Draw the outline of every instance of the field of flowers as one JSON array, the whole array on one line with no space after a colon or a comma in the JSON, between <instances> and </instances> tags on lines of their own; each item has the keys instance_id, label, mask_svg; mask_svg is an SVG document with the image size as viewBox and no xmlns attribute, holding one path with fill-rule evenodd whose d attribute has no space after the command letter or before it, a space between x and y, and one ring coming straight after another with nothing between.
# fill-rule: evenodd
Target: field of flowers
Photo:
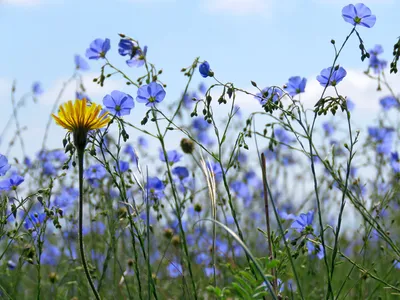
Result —
<instances>
[{"instance_id":1,"label":"field of flowers","mask_svg":"<svg viewBox=\"0 0 400 300\"><path fill-rule=\"evenodd\" d=\"M400 99L388 82L389 76L395 76L400 52L400 39L395 42L389 65L382 57L383 49L380 45L364 45L359 27L372 28L377 19L365 4L346 5L342 10L343 20L349 24L349 32L341 42L331 40L333 59L324 66L315 80L321 85L321 94L309 108L300 100L309 82L301 76L290 77L284 85L264 87L251 80L257 93L250 92L220 78L209 62L199 58L180 70L187 81L181 96L174 103L163 80L163 71L152 63L146 47L127 35L119 34L119 45L111 45L111 40L98 38L91 42L84 56L75 56L76 99L63 103L56 97L46 131L53 125L65 128L65 136L60 136L60 149L43 149L31 157L23 138L18 114L27 97L39 98L44 91L39 81L33 84L31 93L18 99L13 86L11 116L2 132L15 131L9 146L19 147L24 156L23 161L15 158L9 151L0 155L0 299L333 299L395 299L400 296L400 213L399 183ZM339 64L342 51L347 51L365 63L366 74L381 93L380 110L369 124L363 139L353 125L352 112L356 108L351 100L340 92L341 82L346 80L346 67ZM116 90L98 100L86 93L80 74L89 68L87 59L100 62L99 76L92 80L100 86L106 86L110 78L122 78L131 89L131 94ZM250 95L260 108L249 115L243 115L236 102L239 95ZM118 67L121 63L138 70L139 77L133 78ZM121 60L113 63L107 55L117 48ZM351 49L346 43L352 39L359 41L359 49ZM146 106L145 115L135 115L135 106ZM194 76L203 76L203 83L197 87L192 84Z\"/></svg>"}]
</instances>

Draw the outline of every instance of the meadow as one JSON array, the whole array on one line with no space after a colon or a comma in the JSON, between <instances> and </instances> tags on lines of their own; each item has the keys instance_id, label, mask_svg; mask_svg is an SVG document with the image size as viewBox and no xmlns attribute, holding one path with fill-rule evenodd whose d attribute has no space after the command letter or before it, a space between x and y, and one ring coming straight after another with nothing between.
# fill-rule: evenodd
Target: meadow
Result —
<instances>
[{"instance_id":1,"label":"meadow","mask_svg":"<svg viewBox=\"0 0 400 300\"><path fill-rule=\"evenodd\" d=\"M286 83L267 87L250 79L251 91L224 81L206 58L198 57L180 70L186 82L180 95L170 95L161 69L153 63L147 47L133 37L121 33L111 38L98 38L90 42L85 53L74 57L75 69L70 81L76 85L75 98L61 103L62 89L53 102L41 150L33 155L24 139L20 112L30 100L36 101L45 91L40 82L35 82L30 92L22 93L13 84L8 102L10 117L1 133L1 142L8 149L0 155L0 299L339 299L397 299L400 295L400 236L399 191L400 165L399 150L400 99L389 82L396 73L400 50L400 40L393 36L394 49L387 49L389 62L384 59L382 45L365 45L363 38L382 16L375 16L365 4L348 4L336 12L348 26L348 32L330 42L333 60L325 62L315 80L320 86L320 94L311 105L301 101L310 81L299 75L289 76ZM364 129L356 129L351 115L358 108L347 96L341 94L341 83L347 80L346 66L340 64L342 51L365 63L365 75L379 92L380 109ZM102 87L115 78L123 80L130 92L115 90L100 99L93 99L86 89L81 76L94 60L99 66L93 82ZM55 125L64 129L57 150L45 147L48 131ZM236 102L243 94L258 104L258 110L245 115ZM109 59L110 51L118 52L119 60ZM355 49L347 45L350 40L356 40L359 47ZM23 155L19 158L12 154L16 147ZM140 105L146 112L139 116L136 110ZM123 71L121 65L135 70L130 73ZM193 79L200 77L201 85L193 84ZM11 133L12 139L4 141L5 133Z\"/></svg>"}]
</instances>

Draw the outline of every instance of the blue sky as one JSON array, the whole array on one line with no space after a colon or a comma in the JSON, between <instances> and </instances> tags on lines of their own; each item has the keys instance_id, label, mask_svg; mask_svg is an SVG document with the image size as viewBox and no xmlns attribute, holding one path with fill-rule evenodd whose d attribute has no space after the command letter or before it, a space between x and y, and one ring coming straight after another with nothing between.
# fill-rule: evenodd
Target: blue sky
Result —
<instances>
[{"instance_id":1,"label":"blue sky","mask_svg":"<svg viewBox=\"0 0 400 300\"><path fill-rule=\"evenodd\" d=\"M167 99L175 100L181 92L185 80L179 70L187 66L198 56L209 62L217 77L223 81L231 81L244 88L250 88L250 80L256 81L260 87L284 84L290 76L298 75L307 77L310 83L321 70L331 64L333 53L330 41L333 37L340 44L353 27L341 18L341 7L352 2L339 0L134 0L97 1L55 0L0 0L0 30L2 41L0 61L0 95L5 108L0 113L2 128L12 110L9 98L11 81L17 79L19 91L27 91L33 81L39 80L46 91L38 105L29 104L29 108L21 111L21 118L28 128L26 135L30 138L43 131L45 121L51 109L51 104L62 82L73 73L73 54L84 54L91 41L97 38L110 38L112 43L109 58L134 77L140 70L127 68L122 57L117 54L119 33L124 33L140 41L141 45L148 45L148 59L164 71L162 80L168 84ZM400 2L395 0L364 1L377 17L377 24L371 29L359 28L367 49L381 43L385 49L384 58L391 60L392 46L399 34L400 22L398 17ZM366 69L367 63L361 63L357 40L354 36L339 61L353 76L344 87L346 92L364 96L354 102L363 104L366 111L375 110L377 100L373 92L375 88L363 79L355 79ZM121 82L116 81L100 91L89 89L100 104L103 96L115 88L126 89ZM92 61L88 78L99 73L101 62ZM52 128L51 146L59 145L54 139L62 131ZM399 86L399 76L393 76L390 80ZM36 139L32 141L32 149L38 148L39 144ZM73 97L72 89L65 100ZM201 79L197 73L195 82ZM314 83L313 90L319 86Z\"/></svg>"}]
</instances>

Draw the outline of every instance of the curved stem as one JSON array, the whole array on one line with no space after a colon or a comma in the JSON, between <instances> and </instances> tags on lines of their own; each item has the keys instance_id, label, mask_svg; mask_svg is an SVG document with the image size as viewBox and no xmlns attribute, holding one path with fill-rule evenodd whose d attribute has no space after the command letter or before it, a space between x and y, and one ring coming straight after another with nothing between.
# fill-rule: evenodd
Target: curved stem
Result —
<instances>
[{"instance_id":1,"label":"curved stem","mask_svg":"<svg viewBox=\"0 0 400 300\"><path fill-rule=\"evenodd\" d=\"M79 179L79 220L78 224L79 230L78 228L79 247L82 263L85 273L87 279L95 297L97 300L101 299L99 294L95 287L89 271L84 250L83 237L83 167L84 149L77 149L78 157Z\"/></svg>"}]
</instances>

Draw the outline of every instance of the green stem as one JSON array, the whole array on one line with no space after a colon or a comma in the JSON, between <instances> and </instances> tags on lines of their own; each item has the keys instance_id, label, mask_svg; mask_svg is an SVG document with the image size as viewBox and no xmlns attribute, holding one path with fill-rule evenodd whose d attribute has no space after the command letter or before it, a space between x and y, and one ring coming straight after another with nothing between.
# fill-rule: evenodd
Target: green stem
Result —
<instances>
[{"instance_id":1,"label":"green stem","mask_svg":"<svg viewBox=\"0 0 400 300\"><path fill-rule=\"evenodd\" d=\"M101 299L96 289L90 274L88 267L84 250L83 237L83 164L84 152L84 148L80 149L77 149L78 157L79 180L79 225L78 223L79 231L78 237L79 239L79 248L83 267L84 267L85 274L91 288L96 299L99 300Z\"/></svg>"}]
</instances>

